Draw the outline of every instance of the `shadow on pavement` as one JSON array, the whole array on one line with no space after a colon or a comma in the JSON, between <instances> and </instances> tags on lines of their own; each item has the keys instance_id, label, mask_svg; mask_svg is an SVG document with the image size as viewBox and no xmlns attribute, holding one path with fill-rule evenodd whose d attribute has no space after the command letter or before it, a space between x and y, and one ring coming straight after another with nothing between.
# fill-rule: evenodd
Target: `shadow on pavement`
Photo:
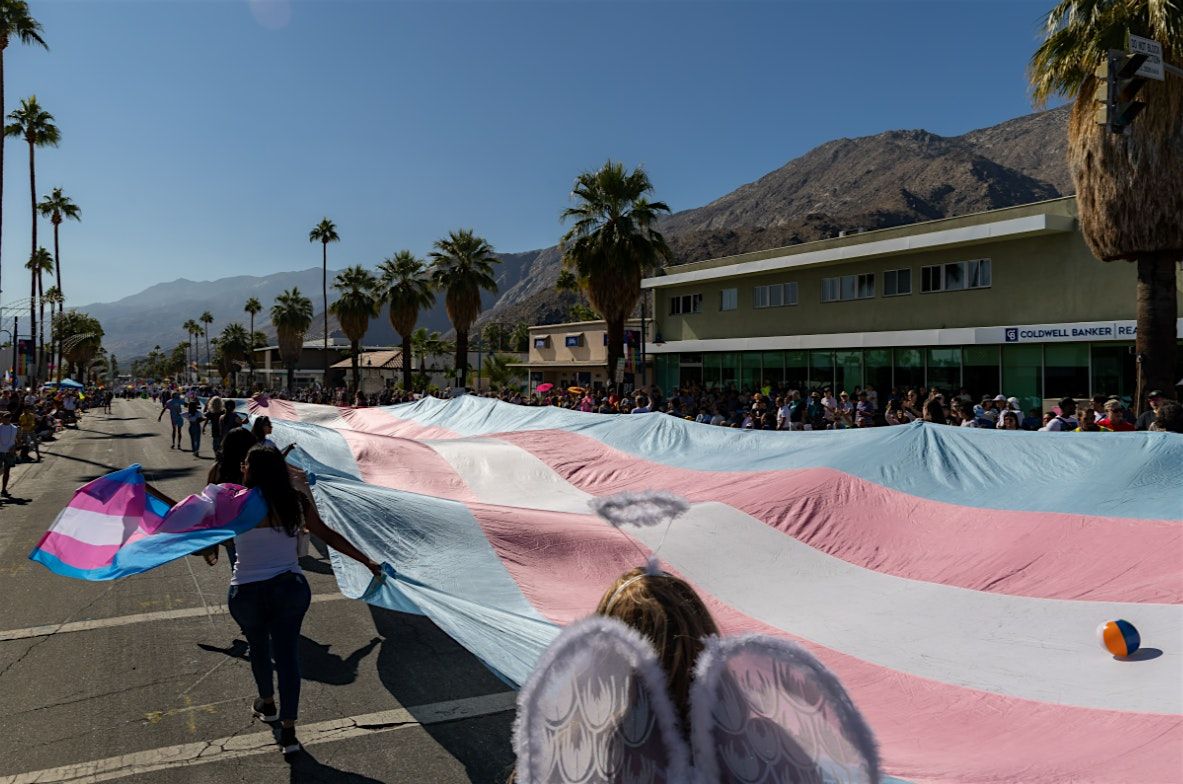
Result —
<instances>
[{"instance_id":1,"label":"shadow on pavement","mask_svg":"<svg viewBox=\"0 0 1183 784\"><path fill-rule=\"evenodd\" d=\"M313 681L330 685L344 685L352 683L357 679L359 665L381 642L380 638L375 638L365 645L344 657L330 651L331 645L319 643L301 634L299 642L299 657L301 676L304 680ZM219 653L229 657L249 661L249 647L245 640L235 639L227 648L198 642L198 647L205 651Z\"/></svg>"},{"instance_id":2,"label":"shadow on pavement","mask_svg":"<svg viewBox=\"0 0 1183 784\"><path fill-rule=\"evenodd\" d=\"M322 782L326 784L383 784L383 782L363 775L337 769L321 763L305 749L300 752L286 758L290 771L290 784L316 784Z\"/></svg>"},{"instance_id":3,"label":"shadow on pavement","mask_svg":"<svg viewBox=\"0 0 1183 784\"><path fill-rule=\"evenodd\" d=\"M415 706L504 692L510 688L494 675L474 656L455 642L425 617L395 612L370 605L369 609L377 631L384 638L379 651L378 670L382 684L400 704L414 713ZM446 751L464 766L471 782L503 783L513 763L511 744L512 712L468 720L423 725L423 729ZM471 731L475 725L481 725L483 731Z\"/></svg>"},{"instance_id":4,"label":"shadow on pavement","mask_svg":"<svg viewBox=\"0 0 1183 784\"><path fill-rule=\"evenodd\" d=\"M325 575L330 575L334 574L331 566L311 556L304 556L299 559L299 565L305 571Z\"/></svg>"}]
</instances>

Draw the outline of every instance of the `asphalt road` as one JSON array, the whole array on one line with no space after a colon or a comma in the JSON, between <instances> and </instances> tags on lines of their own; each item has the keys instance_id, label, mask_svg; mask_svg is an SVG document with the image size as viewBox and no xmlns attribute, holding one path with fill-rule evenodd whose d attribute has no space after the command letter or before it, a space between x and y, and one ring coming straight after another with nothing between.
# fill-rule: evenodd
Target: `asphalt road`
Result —
<instances>
[{"instance_id":1,"label":"asphalt road","mask_svg":"<svg viewBox=\"0 0 1183 784\"><path fill-rule=\"evenodd\" d=\"M0 503L0 784L119 781L126 783L219 782L504 782L511 766L512 693L471 656L424 618L377 609L340 596L326 560L317 556L303 560L315 598L303 627L300 735L307 751L286 762L269 727L249 717L254 691L240 631L224 609L230 572L224 560L213 568L193 556L144 574L103 584L58 577L26 557L78 484L138 461L161 490L177 498L201 489L210 458L169 449L167 424L156 422L157 408L148 401L115 401L112 416L95 412L43 450L43 462L14 467L10 489L15 498Z\"/></svg>"}]
</instances>

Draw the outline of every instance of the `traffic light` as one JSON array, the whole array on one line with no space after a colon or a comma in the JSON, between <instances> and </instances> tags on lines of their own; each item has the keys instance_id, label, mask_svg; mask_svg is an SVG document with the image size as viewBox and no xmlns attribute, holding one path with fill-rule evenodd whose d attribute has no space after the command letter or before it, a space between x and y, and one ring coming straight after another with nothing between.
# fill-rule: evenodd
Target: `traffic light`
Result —
<instances>
[{"instance_id":1,"label":"traffic light","mask_svg":"<svg viewBox=\"0 0 1183 784\"><path fill-rule=\"evenodd\" d=\"M1095 74L1097 78L1095 100L1100 104L1096 110L1096 123L1106 125L1111 133L1122 134L1140 112L1146 107L1146 103L1135 99L1138 92L1146 83L1146 79L1136 74L1148 57L1143 53L1129 54L1125 51L1112 49L1107 52L1106 60L1097 68Z\"/></svg>"}]
</instances>

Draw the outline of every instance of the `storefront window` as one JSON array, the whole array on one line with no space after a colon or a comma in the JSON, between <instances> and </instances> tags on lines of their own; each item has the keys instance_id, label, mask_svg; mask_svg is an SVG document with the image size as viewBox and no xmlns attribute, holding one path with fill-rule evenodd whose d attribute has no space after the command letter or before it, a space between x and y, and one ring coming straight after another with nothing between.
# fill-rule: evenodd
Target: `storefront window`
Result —
<instances>
[{"instance_id":1,"label":"storefront window","mask_svg":"<svg viewBox=\"0 0 1183 784\"><path fill-rule=\"evenodd\" d=\"M833 387L834 379L833 352L827 351L811 351L809 362L810 368L809 385L811 389L826 387Z\"/></svg>"},{"instance_id":2,"label":"storefront window","mask_svg":"<svg viewBox=\"0 0 1183 784\"><path fill-rule=\"evenodd\" d=\"M963 348L963 377L962 384L977 401L984 395L996 395L1001 391L1000 376L1000 352L998 346L968 346Z\"/></svg>"},{"instance_id":3,"label":"storefront window","mask_svg":"<svg viewBox=\"0 0 1183 784\"><path fill-rule=\"evenodd\" d=\"M761 357L760 353L742 353L740 357L740 377L739 387L741 391L751 391L760 389L762 376Z\"/></svg>"},{"instance_id":4,"label":"storefront window","mask_svg":"<svg viewBox=\"0 0 1183 784\"><path fill-rule=\"evenodd\" d=\"M1131 400L1135 392L1134 385L1136 381L1136 358L1131 344L1093 344L1091 348L1092 369L1091 394L1117 395Z\"/></svg>"},{"instance_id":5,"label":"storefront window","mask_svg":"<svg viewBox=\"0 0 1183 784\"><path fill-rule=\"evenodd\" d=\"M799 350L785 352L785 382L789 388L803 391L808 388L808 356L807 352Z\"/></svg>"},{"instance_id":6,"label":"storefront window","mask_svg":"<svg viewBox=\"0 0 1183 784\"><path fill-rule=\"evenodd\" d=\"M936 387L943 391L950 392L955 392L961 388L961 348L932 348L927 351L927 386Z\"/></svg>"},{"instance_id":7,"label":"storefront window","mask_svg":"<svg viewBox=\"0 0 1183 784\"><path fill-rule=\"evenodd\" d=\"M733 353L720 354L720 385L725 388L728 387L735 388L737 381L737 375L738 355Z\"/></svg>"},{"instance_id":8,"label":"storefront window","mask_svg":"<svg viewBox=\"0 0 1183 784\"><path fill-rule=\"evenodd\" d=\"M703 378L704 386L709 389L717 388L721 384L720 367L720 354L703 354Z\"/></svg>"},{"instance_id":9,"label":"storefront window","mask_svg":"<svg viewBox=\"0 0 1183 784\"><path fill-rule=\"evenodd\" d=\"M864 385L871 385L878 391L882 393L880 397L881 405L885 404L892 385L892 365L890 349L868 349L863 351Z\"/></svg>"},{"instance_id":10,"label":"storefront window","mask_svg":"<svg viewBox=\"0 0 1183 784\"><path fill-rule=\"evenodd\" d=\"M680 354L658 354L653 357L654 363L655 383L663 391L674 389L678 383L678 375L680 358Z\"/></svg>"},{"instance_id":11,"label":"storefront window","mask_svg":"<svg viewBox=\"0 0 1183 784\"><path fill-rule=\"evenodd\" d=\"M1060 344L1045 344L1044 349L1044 375L1046 394L1054 398L1071 396L1078 400L1087 399L1089 395L1089 343L1062 343Z\"/></svg>"},{"instance_id":12,"label":"storefront window","mask_svg":"<svg viewBox=\"0 0 1183 784\"><path fill-rule=\"evenodd\" d=\"M925 382L923 353L921 349L906 349L898 348L893 350L894 362L894 380L893 384L897 389L916 388L924 386Z\"/></svg>"},{"instance_id":13,"label":"storefront window","mask_svg":"<svg viewBox=\"0 0 1183 784\"><path fill-rule=\"evenodd\" d=\"M845 390L853 395L856 387L862 387L862 352L858 350L849 351L838 351L834 353L835 363L835 391Z\"/></svg>"},{"instance_id":14,"label":"storefront window","mask_svg":"<svg viewBox=\"0 0 1183 784\"><path fill-rule=\"evenodd\" d=\"M784 375L784 356L783 352L777 351L772 352L763 352L762 361L763 383L763 387L774 386L778 386L783 381Z\"/></svg>"},{"instance_id":15,"label":"storefront window","mask_svg":"<svg viewBox=\"0 0 1183 784\"><path fill-rule=\"evenodd\" d=\"M1026 412L1033 408L1042 408L1043 390L1043 347L1039 345L1006 345L1002 347L1002 394L1019 398L1021 409Z\"/></svg>"}]
</instances>

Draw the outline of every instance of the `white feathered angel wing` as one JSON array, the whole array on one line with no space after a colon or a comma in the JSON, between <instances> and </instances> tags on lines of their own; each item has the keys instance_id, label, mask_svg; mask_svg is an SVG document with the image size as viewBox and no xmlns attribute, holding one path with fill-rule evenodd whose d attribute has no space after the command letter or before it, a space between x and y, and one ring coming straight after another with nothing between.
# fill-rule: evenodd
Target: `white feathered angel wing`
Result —
<instances>
[{"instance_id":1,"label":"white feathered angel wing","mask_svg":"<svg viewBox=\"0 0 1183 784\"><path fill-rule=\"evenodd\" d=\"M615 619L592 617L568 626L548 648L519 694L514 736L517 784L682 784L689 781L689 750L678 729L675 710L666 690L666 679L651 645L633 630Z\"/></svg>"},{"instance_id":2,"label":"white feathered angel wing","mask_svg":"<svg viewBox=\"0 0 1183 784\"><path fill-rule=\"evenodd\" d=\"M878 756L873 734L836 677L805 650L786 640L764 635L729 638L709 638L697 664L691 695L692 751L698 782L716 784L874 784L879 781Z\"/></svg>"}]
</instances>

